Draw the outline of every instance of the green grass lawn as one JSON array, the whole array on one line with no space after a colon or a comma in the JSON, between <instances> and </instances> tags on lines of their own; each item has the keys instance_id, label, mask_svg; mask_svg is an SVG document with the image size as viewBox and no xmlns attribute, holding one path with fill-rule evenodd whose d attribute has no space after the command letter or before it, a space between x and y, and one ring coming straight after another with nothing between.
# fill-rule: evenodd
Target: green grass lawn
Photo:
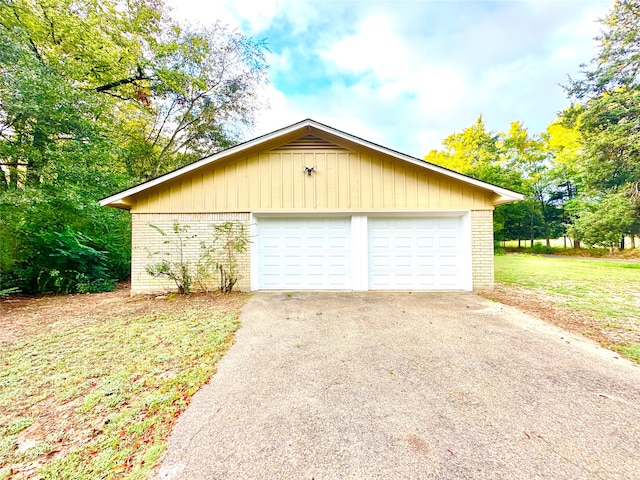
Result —
<instances>
[{"instance_id":1,"label":"green grass lawn","mask_svg":"<svg viewBox=\"0 0 640 480\"><path fill-rule=\"evenodd\" d=\"M192 309L183 300L181 308L152 311L88 322L84 325L62 323L55 330L26 336L14 342L0 344L0 478L7 478L16 473L23 477L60 479L131 478L146 478L165 450L166 441L177 416L187 407L191 396L213 375L216 363L231 345L238 322L240 300L217 308L201 302Z\"/></svg>"},{"instance_id":2,"label":"green grass lawn","mask_svg":"<svg viewBox=\"0 0 640 480\"><path fill-rule=\"evenodd\" d=\"M600 321L603 325L613 327L617 326L640 332L640 263L617 262L602 260L592 260L557 258L518 254L495 256L495 275L496 281L509 285L524 287L556 304L580 311ZM617 350L627 349L626 353L640 361L640 344L618 345Z\"/></svg>"}]
</instances>

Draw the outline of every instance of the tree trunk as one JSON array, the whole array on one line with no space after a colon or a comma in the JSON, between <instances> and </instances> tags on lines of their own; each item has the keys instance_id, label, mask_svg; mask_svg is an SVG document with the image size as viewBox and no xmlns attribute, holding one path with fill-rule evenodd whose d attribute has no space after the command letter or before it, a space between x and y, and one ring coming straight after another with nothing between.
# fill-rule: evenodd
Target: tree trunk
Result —
<instances>
[{"instance_id":1,"label":"tree trunk","mask_svg":"<svg viewBox=\"0 0 640 480\"><path fill-rule=\"evenodd\" d=\"M547 212L546 205L542 196L540 196L539 201L541 210L541 214L543 225L546 243L546 247L551 249L550 239L549 226L549 222L547 216Z\"/></svg>"},{"instance_id":2,"label":"tree trunk","mask_svg":"<svg viewBox=\"0 0 640 480\"><path fill-rule=\"evenodd\" d=\"M625 236L623 235L620 242L620 248L619 246L620 251L623 251L625 248Z\"/></svg>"},{"instance_id":3,"label":"tree trunk","mask_svg":"<svg viewBox=\"0 0 640 480\"><path fill-rule=\"evenodd\" d=\"M533 248L534 242L534 210L535 209L531 208L530 228L530 248Z\"/></svg>"},{"instance_id":4,"label":"tree trunk","mask_svg":"<svg viewBox=\"0 0 640 480\"><path fill-rule=\"evenodd\" d=\"M9 165L9 185L17 189L18 183L19 172L17 162L13 162L13 163Z\"/></svg>"},{"instance_id":5,"label":"tree trunk","mask_svg":"<svg viewBox=\"0 0 640 480\"><path fill-rule=\"evenodd\" d=\"M636 247L635 235L631 234L633 235L630 235L630 247L631 249L635 249Z\"/></svg>"},{"instance_id":6,"label":"tree trunk","mask_svg":"<svg viewBox=\"0 0 640 480\"><path fill-rule=\"evenodd\" d=\"M581 244L579 240L574 240L574 248L578 249L581 248Z\"/></svg>"},{"instance_id":7,"label":"tree trunk","mask_svg":"<svg viewBox=\"0 0 640 480\"><path fill-rule=\"evenodd\" d=\"M9 182L7 179L7 174L4 170L0 168L0 190L5 191L7 190L9 186Z\"/></svg>"}]
</instances>

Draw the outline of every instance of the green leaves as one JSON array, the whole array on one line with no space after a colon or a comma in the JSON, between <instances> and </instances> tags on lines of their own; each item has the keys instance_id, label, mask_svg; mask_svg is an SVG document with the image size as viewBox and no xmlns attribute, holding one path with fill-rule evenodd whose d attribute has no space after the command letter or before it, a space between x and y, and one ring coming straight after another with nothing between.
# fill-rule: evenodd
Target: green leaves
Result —
<instances>
[{"instance_id":1,"label":"green leaves","mask_svg":"<svg viewBox=\"0 0 640 480\"><path fill-rule=\"evenodd\" d=\"M63 234L66 227L95 241L95 250L107 252L105 262L114 279L126 277L129 266L129 228L127 214L97 207L97 199L171 170L231 145L236 139L239 126L250 123L261 104L256 93L265 79L264 45L216 23L204 29L179 25L169 17L162 0L0 0L0 165L0 215L3 219L0 231L1 289L18 286L26 293L41 291L34 268L38 258L37 234Z\"/></svg>"},{"instance_id":2,"label":"green leaves","mask_svg":"<svg viewBox=\"0 0 640 480\"><path fill-rule=\"evenodd\" d=\"M640 2L636 0L616 0L610 12L601 22L603 29L601 36L597 38L600 42L599 52L589 65L584 65L583 78L578 80L572 80L568 88L569 95L576 98L581 99L599 96L605 93L613 91L620 87L635 89L640 86L640 21Z\"/></svg>"},{"instance_id":3,"label":"green leaves","mask_svg":"<svg viewBox=\"0 0 640 480\"><path fill-rule=\"evenodd\" d=\"M640 0L616 0L610 13L602 22L603 27L598 54L584 70L582 79L572 80L567 88L569 95L581 102L568 107L541 135L529 135L521 122L513 122L507 133L488 132L480 116L473 126L444 139L444 152L431 152L425 159L480 179L525 193L529 199L519 204L497 207L495 216L497 236L504 238L522 238L524 230L528 230L531 239L561 235L563 225L578 240L583 240L587 245L619 245L624 236L639 235L640 229Z\"/></svg>"},{"instance_id":4,"label":"green leaves","mask_svg":"<svg viewBox=\"0 0 640 480\"><path fill-rule=\"evenodd\" d=\"M565 119L573 123L580 131L584 140L584 153L581 164L576 170L583 190L582 202L573 206L576 218L575 231L587 244L611 246L620 242L625 235L637 235L640 231L640 199L637 194L640 181L640 60L640 2L636 0L617 0L606 18L602 21L603 27L598 54L592 59L590 66L585 66L584 77L579 80L573 80L568 88L569 94L582 102L566 113Z\"/></svg>"},{"instance_id":5,"label":"green leaves","mask_svg":"<svg viewBox=\"0 0 640 480\"><path fill-rule=\"evenodd\" d=\"M441 152L431 152L425 159L490 183L524 193L529 197L525 201L497 207L494 217L494 229L497 239L530 239L563 235L563 216L561 204L566 192L573 192L571 184L562 176L562 172L551 168L560 150L566 161L576 155L579 146L570 128L558 125L545 134L531 135L521 121L512 122L508 132L497 133L487 130L481 115L475 124L459 133L451 135L444 140L445 150Z\"/></svg>"},{"instance_id":6,"label":"green leaves","mask_svg":"<svg viewBox=\"0 0 640 480\"><path fill-rule=\"evenodd\" d=\"M629 234L634 224L637 213L632 202L627 196L620 194L610 194L596 202L583 202L571 207L579 211L572 229L574 236L588 246L614 247L618 245L622 237Z\"/></svg>"}]
</instances>

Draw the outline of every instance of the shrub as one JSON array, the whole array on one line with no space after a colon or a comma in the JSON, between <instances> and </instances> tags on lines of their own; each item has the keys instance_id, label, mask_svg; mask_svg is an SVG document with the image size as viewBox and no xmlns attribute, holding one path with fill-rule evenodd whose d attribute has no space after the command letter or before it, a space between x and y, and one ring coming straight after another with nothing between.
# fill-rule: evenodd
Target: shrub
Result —
<instances>
[{"instance_id":1,"label":"shrub","mask_svg":"<svg viewBox=\"0 0 640 480\"><path fill-rule=\"evenodd\" d=\"M220 281L219 286L222 293L230 293L238 280L239 276L239 268L237 260L237 254L245 252L249 245L250 241L244 226L240 223L236 222L225 222L225 223L213 226L215 230L214 245L217 245L215 267L220 275Z\"/></svg>"},{"instance_id":2,"label":"shrub","mask_svg":"<svg viewBox=\"0 0 640 480\"><path fill-rule=\"evenodd\" d=\"M534 243L532 250L531 248L532 253L537 254L546 254L553 255L555 250L551 247L547 247L547 246L540 243Z\"/></svg>"},{"instance_id":3,"label":"shrub","mask_svg":"<svg viewBox=\"0 0 640 480\"><path fill-rule=\"evenodd\" d=\"M191 270L191 266L185 254L186 242L197 235L188 235L189 225L182 226L178 222L174 222L172 229L173 231L173 237L171 237L156 225L148 225L158 231L165 239L162 244L171 246L171 251L159 252L153 252L148 255L151 257L162 255L166 256L160 262L146 266L146 270L148 274L154 277L166 277L175 283L180 294L187 294L191 292L191 286L193 282L193 276Z\"/></svg>"},{"instance_id":4,"label":"shrub","mask_svg":"<svg viewBox=\"0 0 640 480\"><path fill-rule=\"evenodd\" d=\"M237 254L245 252L248 247L250 241L244 225L238 222L229 221L224 223L213 226L214 232L212 243L208 244L204 241L200 242L201 252L197 260L189 259L186 253L187 243L198 236L188 234L189 226L174 222L171 236L155 225L149 225L165 237L163 244L171 246L169 251L158 251L149 253L150 259L159 256L165 257L160 261L146 266L147 273L154 277L165 277L173 281L176 285L180 294L187 294L191 292L192 285L196 285L203 291L207 291L207 281L215 272L219 274L219 290L224 293L231 292L239 279L239 267L237 259Z\"/></svg>"},{"instance_id":5,"label":"shrub","mask_svg":"<svg viewBox=\"0 0 640 480\"><path fill-rule=\"evenodd\" d=\"M51 292L103 291L113 289L116 281L128 278L130 273L130 220L128 212L100 207L95 200L98 195L96 185L88 181L81 187L56 188L44 185L39 188L11 189L0 193L0 290L17 289L24 294ZM88 265L80 265L79 261L87 261ZM108 185L104 189L115 187Z\"/></svg>"},{"instance_id":6,"label":"shrub","mask_svg":"<svg viewBox=\"0 0 640 480\"><path fill-rule=\"evenodd\" d=\"M49 292L58 293L89 293L113 290L115 286L115 279L111 278L107 266L107 256L105 252L98 250L92 246L93 240L80 232L76 232L70 227L66 227L61 232L49 231L36 235L34 241L39 245L38 254L20 269L20 278L31 284L35 283L35 288L29 288L39 293Z\"/></svg>"}]
</instances>

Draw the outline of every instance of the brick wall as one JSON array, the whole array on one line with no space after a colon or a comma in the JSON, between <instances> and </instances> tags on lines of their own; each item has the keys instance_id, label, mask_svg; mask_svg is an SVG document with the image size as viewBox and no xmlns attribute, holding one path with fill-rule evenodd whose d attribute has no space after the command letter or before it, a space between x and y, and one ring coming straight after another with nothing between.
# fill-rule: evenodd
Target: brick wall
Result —
<instances>
[{"instance_id":1,"label":"brick wall","mask_svg":"<svg viewBox=\"0 0 640 480\"><path fill-rule=\"evenodd\" d=\"M176 239L173 228L175 221L181 226L189 226L184 233L184 255L193 266L197 262L202 252L201 242L212 245L214 237L214 225L231 221L243 224L248 237L250 230L249 213L222 213L218 214L204 213L180 214L132 213L132 257L131 294L166 292L165 291L177 291L176 283L164 277L151 277L146 270L147 265L155 264L165 258L175 262L179 258L176 247L164 242ZM239 266L239 280L234 288L238 290L250 291L250 254L248 248L245 253L236 255ZM211 289L217 289L219 276L215 275L206 282ZM167 235L164 236L150 225L156 226ZM198 290L199 286L193 285L192 290Z\"/></svg>"},{"instance_id":2,"label":"brick wall","mask_svg":"<svg viewBox=\"0 0 640 480\"><path fill-rule=\"evenodd\" d=\"M494 287L494 258L493 229L493 210L471 210L471 217L472 243L472 286L473 290L492 290Z\"/></svg>"}]
</instances>

